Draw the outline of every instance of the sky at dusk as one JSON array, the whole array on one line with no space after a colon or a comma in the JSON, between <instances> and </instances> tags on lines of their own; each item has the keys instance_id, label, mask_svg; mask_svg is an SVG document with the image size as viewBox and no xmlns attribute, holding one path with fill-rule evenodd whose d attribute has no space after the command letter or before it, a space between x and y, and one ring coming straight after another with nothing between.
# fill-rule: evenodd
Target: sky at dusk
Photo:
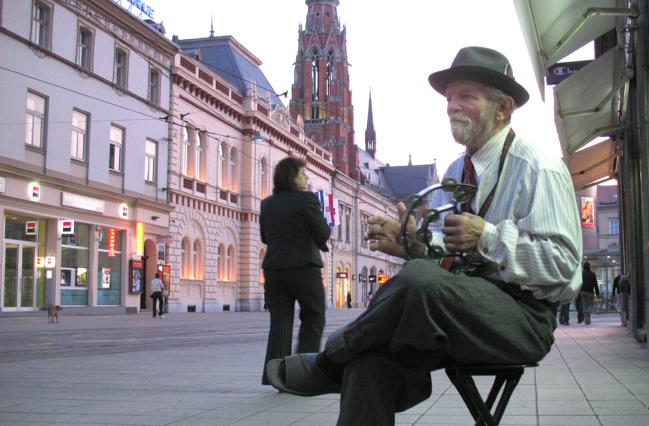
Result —
<instances>
[{"instance_id":1,"label":"sky at dusk","mask_svg":"<svg viewBox=\"0 0 649 426\"><path fill-rule=\"evenodd\" d=\"M371 89L374 121L377 137L377 158L392 165L406 165L411 154L413 165L437 161L440 175L452 160L463 152L463 147L453 142L447 118L445 99L431 88L427 80L430 73L449 67L457 51L462 47L472 45L489 47L501 51L510 59L516 79L530 92L531 100L513 115L512 126L528 142L544 147L557 155L561 154L552 111L552 88L546 88L545 102L542 101L512 0L456 0L452 1L406 0L399 2L381 2L366 0L340 0L338 13L341 25L347 28L347 48L354 113L355 143L363 148L367 117L368 98ZM221 1L185 0L181 2L165 0L144 0L154 11L155 22L163 21L169 39L176 33L181 39L208 37L212 20L216 36L231 35L263 62L261 68L276 92L290 91L293 80L293 65L296 57L299 25L305 25L307 9L305 0L251 0ZM591 48L586 48L565 60L592 59ZM289 99L281 98L287 106Z\"/></svg>"}]
</instances>

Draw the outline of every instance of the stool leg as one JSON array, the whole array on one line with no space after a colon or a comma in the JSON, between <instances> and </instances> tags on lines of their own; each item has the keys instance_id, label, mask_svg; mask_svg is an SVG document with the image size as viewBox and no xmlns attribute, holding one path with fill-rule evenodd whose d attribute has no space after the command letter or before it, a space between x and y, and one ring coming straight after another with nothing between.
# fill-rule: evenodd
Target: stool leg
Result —
<instances>
[{"instance_id":1,"label":"stool leg","mask_svg":"<svg viewBox=\"0 0 649 426\"><path fill-rule=\"evenodd\" d=\"M476 422L474 426L497 426L497 424L483 400L470 373L458 370L448 369L446 371L448 377L457 389Z\"/></svg>"},{"instance_id":2,"label":"stool leg","mask_svg":"<svg viewBox=\"0 0 649 426\"><path fill-rule=\"evenodd\" d=\"M452 369L446 369L446 373L452 383L455 387L465 403L475 421L478 420L480 416L479 411L475 407L471 398L468 393L468 389L471 385L466 379L465 377L460 377L458 370Z\"/></svg>"},{"instance_id":3,"label":"stool leg","mask_svg":"<svg viewBox=\"0 0 649 426\"><path fill-rule=\"evenodd\" d=\"M504 388L503 393L497 405L496 409L494 413L494 418L497 425L499 423L504 413L506 407L508 403L513 392L517 385L521 376L522 372L517 376L508 378Z\"/></svg>"}]
</instances>

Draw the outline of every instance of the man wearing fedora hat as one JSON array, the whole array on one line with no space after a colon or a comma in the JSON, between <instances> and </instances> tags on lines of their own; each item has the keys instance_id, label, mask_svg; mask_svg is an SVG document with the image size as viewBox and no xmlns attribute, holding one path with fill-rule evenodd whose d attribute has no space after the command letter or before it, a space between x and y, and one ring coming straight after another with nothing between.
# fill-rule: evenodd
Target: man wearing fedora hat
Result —
<instances>
[{"instance_id":1,"label":"man wearing fedora hat","mask_svg":"<svg viewBox=\"0 0 649 426\"><path fill-rule=\"evenodd\" d=\"M454 139L466 147L466 153L450 165L445 176L477 185L477 193L462 213L447 215L434 241L450 252L471 253L472 259L480 259L481 267L470 275L452 272L429 260L413 259L406 263L401 271L378 290L368 308L358 318L330 335L323 351L317 354L298 354L268 362L267 370L271 384L282 391L305 396L341 392L339 425L393 425L396 412L402 411L426 399L431 393L430 373L449 358L466 363L520 364L538 362L548 353L552 345L558 304L573 298L580 285L579 266L582 253L580 224L571 178L563 162L524 143L511 129L510 121L513 111L527 102L529 94L514 78L511 65L505 56L494 50L481 47L466 47L459 51L450 68L431 74L428 79L433 88L446 97L448 114ZM368 238L371 249L408 259L406 251L396 240L401 224L386 217L371 217ZM450 194L437 190L431 203L437 206L450 202ZM422 244L407 251L426 259L427 248ZM404 216L405 206L400 202L400 213Z\"/></svg>"}]
</instances>

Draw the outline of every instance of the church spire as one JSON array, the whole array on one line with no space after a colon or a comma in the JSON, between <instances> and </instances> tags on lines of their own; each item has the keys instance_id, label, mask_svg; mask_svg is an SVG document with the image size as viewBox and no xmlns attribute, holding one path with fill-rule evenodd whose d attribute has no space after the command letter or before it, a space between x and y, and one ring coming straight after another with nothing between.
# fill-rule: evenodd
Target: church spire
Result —
<instances>
[{"instance_id":1,"label":"church spire","mask_svg":"<svg viewBox=\"0 0 649 426\"><path fill-rule=\"evenodd\" d=\"M372 103L371 92L370 88L369 99L367 125L365 133L365 149L374 159L376 154L376 133L374 128L373 119Z\"/></svg>"}]
</instances>

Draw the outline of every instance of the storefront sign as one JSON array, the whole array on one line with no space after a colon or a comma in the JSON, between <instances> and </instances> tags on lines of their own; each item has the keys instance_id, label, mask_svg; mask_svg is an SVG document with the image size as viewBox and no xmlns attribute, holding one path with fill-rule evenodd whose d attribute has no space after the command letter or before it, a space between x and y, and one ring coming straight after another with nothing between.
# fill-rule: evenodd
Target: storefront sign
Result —
<instances>
[{"instance_id":1,"label":"storefront sign","mask_svg":"<svg viewBox=\"0 0 649 426\"><path fill-rule=\"evenodd\" d=\"M41 187L39 183L37 182L31 182L28 186L28 197L33 201L39 201L40 199L41 191Z\"/></svg>"},{"instance_id":2,"label":"storefront sign","mask_svg":"<svg viewBox=\"0 0 649 426\"><path fill-rule=\"evenodd\" d=\"M105 200L97 199L76 194L64 192L62 192L62 196L61 205L86 210L102 213L104 213L105 209Z\"/></svg>"},{"instance_id":3,"label":"storefront sign","mask_svg":"<svg viewBox=\"0 0 649 426\"><path fill-rule=\"evenodd\" d=\"M108 256L111 257L115 256L116 247L117 233L115 229L113 228L109 228L108 231L108 239L107 243L108 247Z\"/></svg>"},{"instance_id":4,"label":"storefront sign","mask_svg":"<svg viewBox=\"0 0 649 426\"><path fill-rule=\"evenodd\" d=\"M347 272L337 272L336 277L339 278L348 278L348 276Z\"/></svg>"},{"instance_id":5,"label":"storefront sign","mask_svg":"<svg viewBox=\"0 0 649 426\"><path fill-rule=\"evenodd\" d=\"M143 13L150 18L153 19L154 11L151 7L146 4L142 0L112 0L116 3L122 5L123 1L132 5L128 8L129 12L133 6L135 8Z\"/></svg>"},{"instance_id":6,"label":"storefront sign","mask_svg":"<svg viewBox=\"0 0 649 426\"><path fill-rule=\"evenodd\" d=\"M45 258L45 268L55 268L56 264L56 261L54 256L48 256L46 257Z\"/></svg>"},{"instance_id":7,"label":"storefront sign","mask_svg":"<svg viewBox=\"0 0 649 426\"><path fill-rule=\"evenodd\" d=\"M74 226L75 222L74 220L66 219L62 219L64 220L60 220L60 225L61 235L73 235L74 233Z\"/></svg>"},{"instance_id":8,"label":"storefront sign","mask_svg":"<svg viewBox=\"0 0 649 426\"><path fill-rule=\"evenodd\" d=\"M378 279L378 283L380 284L384 284L389 279L389 275L381 273L379 273L377 277Z\"/></svg>"},{"instance_id":9,"label":"storefront sign","mask_svg":"<svg viewBox=\"0 0 649 426\"><path fill-rule=\"evenodd\" d=\"M6 181L5 177L0 177L0 193L4 193L5 191Z\"/></svg>"},{"instance_id":10,"label":"storefront sign","mask_svg":"<svg viewBox=\"0 0 649 426\"><path fill-rule=\"evenodd\" d=\"M26 221L25 224L25 234L28 235L35 235L37 234L38 226L38 222L36 221Z\"/></svg>"},{"instance_id":11,"label":"storefront sign","mask_svg":"<svg viewBox=\"0 0 649 426\"><path fill-rule=\"evenodd\" d=\"M582 227L589 228L594 228L594 214L595 216L594 207L594 197L590 197L582 196L581 199L581 219Z\"/></svg>"},{"instance_id":12,"label":"storefront sign","mask_svg":"<svg viewBox=\"0 0 649 426\"><path fill-rule=\"evenodd\" d=\"M123 203L119 205L119 217L123 218L124 219L128 219L129 211L128 205Z\"/></svg>"},{"instance_id":13,"label":"storefront sign","mask_svg":"<svg viewBox=\"0 0 649 426\"><path fill-rule=\"evenodd\" d=\"M139 257L143 256L144 254L144 225L141 221L136 224L136 230L135 232L136 236L135 255Z\"/></svg>"}]
</instances>

